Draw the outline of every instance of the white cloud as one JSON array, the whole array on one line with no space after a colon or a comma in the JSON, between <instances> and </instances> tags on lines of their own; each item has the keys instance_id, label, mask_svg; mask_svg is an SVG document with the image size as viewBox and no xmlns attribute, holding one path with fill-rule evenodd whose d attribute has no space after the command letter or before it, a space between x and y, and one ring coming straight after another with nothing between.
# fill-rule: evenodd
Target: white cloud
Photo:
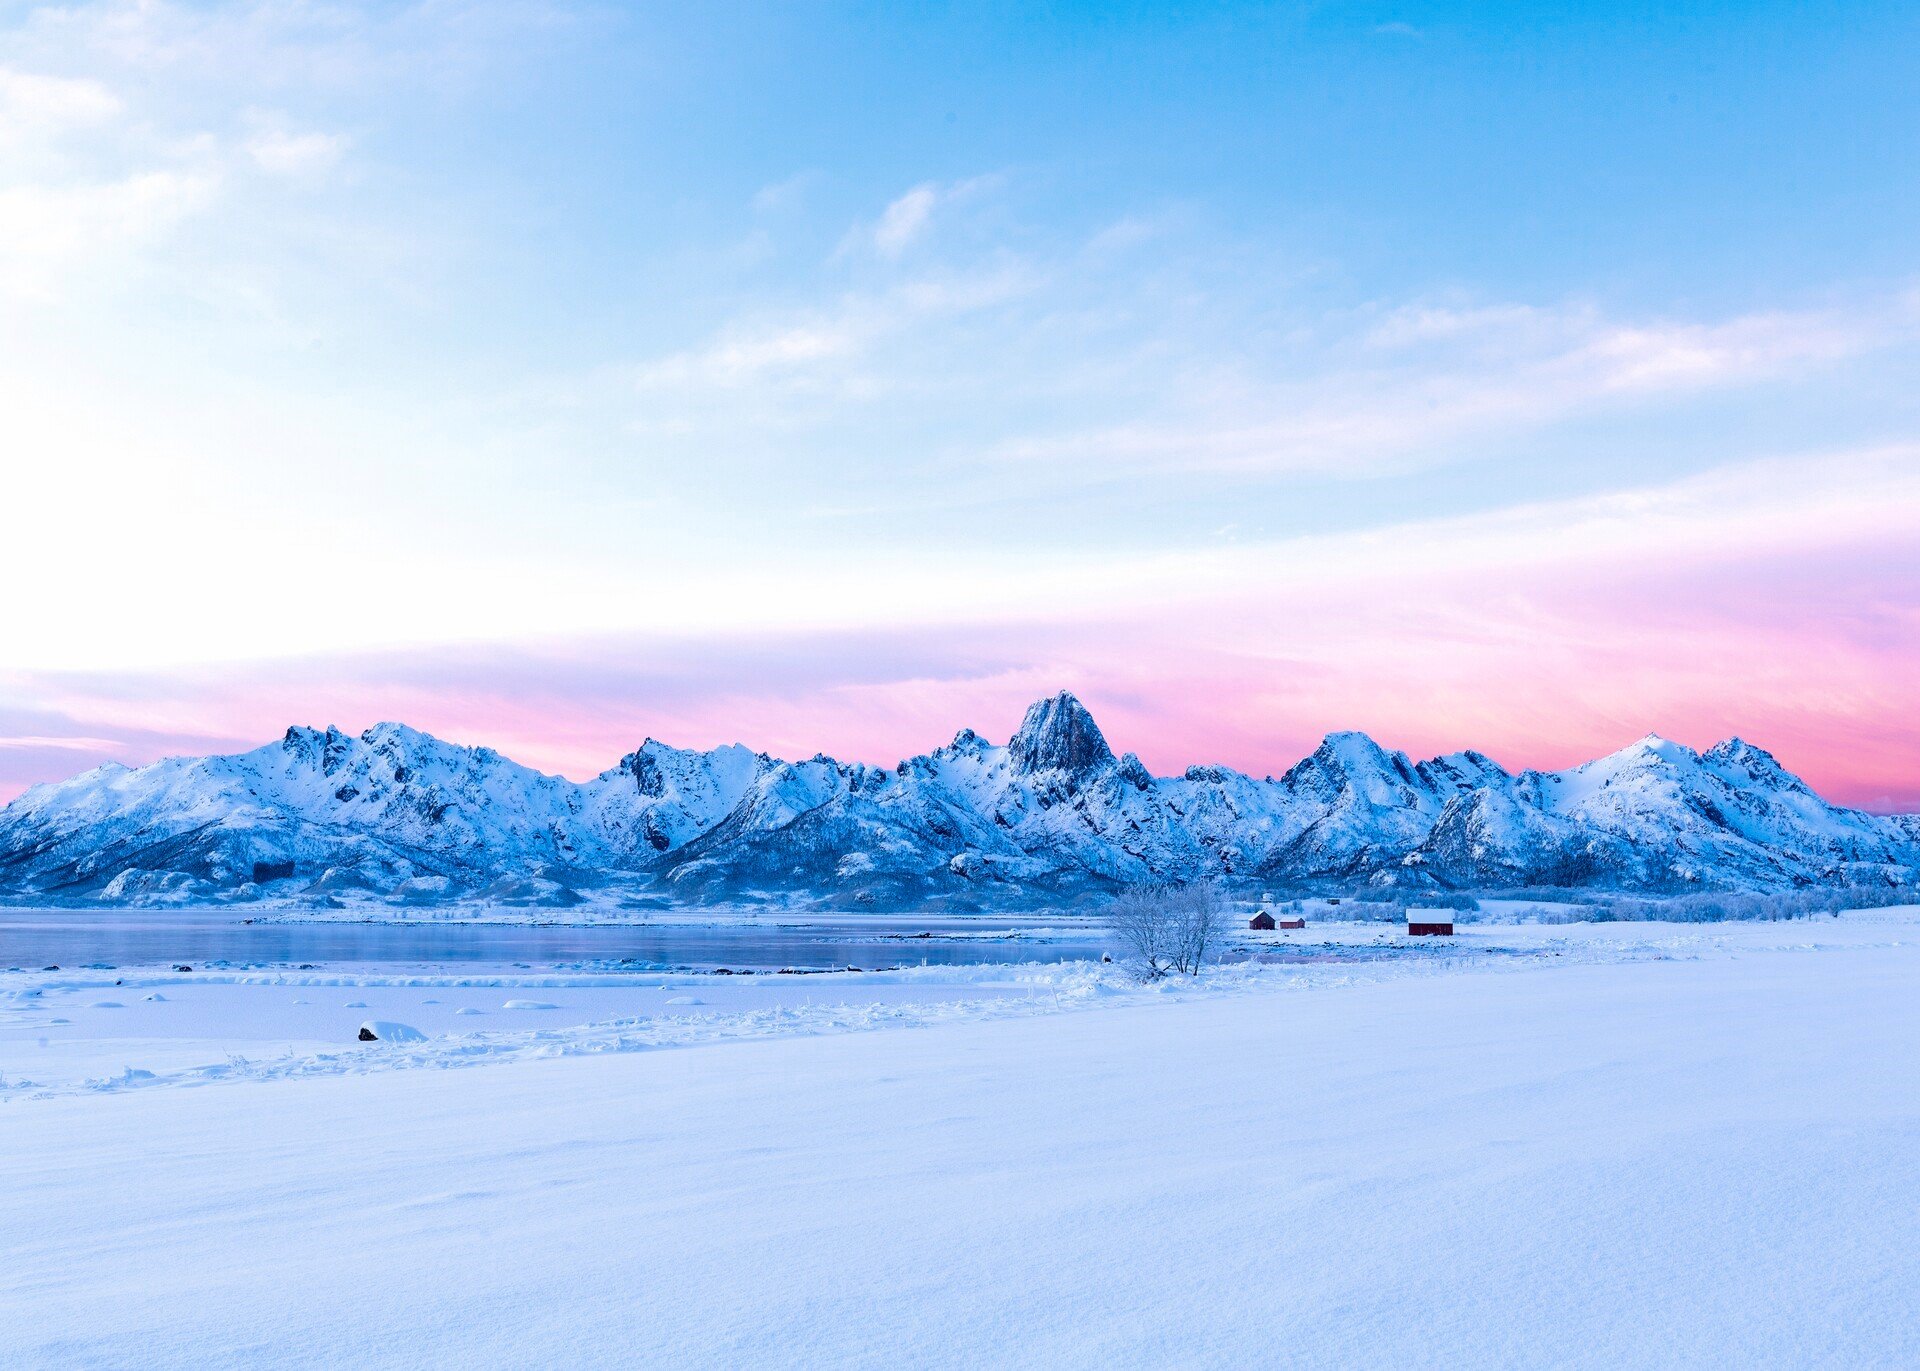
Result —
<instances>
[{"instance_id":1,"label":"white cloud","mask_svg":"<svg viewBox=\"0 0 1920 1371\"><path fill-rule=\"evenodd\" d=\"M22 28L0 34L0 48L12 59L0 67L0 291L20 298L59 299L79 273L101 282L155 250L185 219L210 212L225 196L236 168L251 167L277 177L312 177L336 163L345 148L344 137L287 127L283 115L231 107L211 81L178 82L171 94L150 70L122 74L118 68L129 42L159 70L184 59L180 50L160 41L167 34L190 49L206 32L203 20L163 5L122 6L109 3L48 16L36 12ZM183 83L192 96L213 96L202 120L181 112L202 99L179 99ZM56 73L89 64L120 81Z\"/></svg>"},{"instance_id":2,"label":"white cloud","mask_svg":"<svg viewBox=\"0 0 1920 1371\"><path fill-rule=\"evenodd\" d=\"M1122 217L1100 229L1089 238L1085 249L1090 256L1102 258L1120 256L1163 235L1168 231L1169 225L1165 218L1129 215Z\"/></svg>"},{"instance_id":3,"label":"white cloud","mask_svg":"<svg viewBox=\"0 0 1920 1371\"><path fill-rule=\"evenodd\" d=\"M0 187L0 286L25 295L49 296L65 271L154 239L206 205L219 186L216 172L166 169L139 172L117 180L68 184L24 184Z\"/></svg>"},{"instance_id":4,"label":"white cloud","mask_svg":"<svg viewBox=\"0 0 1920 1371\"><path fill-rule=\"evenodd\" d=\"M1660 323L1605 328L1568 362L1575 366L1590 364L1604 389L1624 392L1712 386L1765 379L1795 365L1838 361L1913 330L1911 309L1861 318L1828 312L1754 314L1719 323Z\"/></svg>"},{"instance_id":5,"label":"white cloud","mask_svg":"<svg viewBox=\"0 0 1920 1371\"><path fill-rule=\"evenodd\" d=\"M60 127L96 125L116 117L124 108L121 99L99 81L48 75L0 66L0 140L19 135L24 127Z\"/></svg>"},{"instance_id":6,"label":"white cloud","mask_svg":"<svg viewBox=\"0 0 1920 1371\"><path fill-rule=\"evenodd\" d=\"M873 233L874 246L884 256L897 258L927 227L939 198L939 189L933 183L923 183L908 191L888 205Z\"/></svg>"},{"instance_id":7,"label":"white cloud","mask_svg":"<svg viewBox=\"0 0 1920 1371\"><path fill-rule=\"evenodd\" d=\"M995 175L984 175L949 183L923 182L911 188L886 206L877 222L869 228L856 228L842 248L868 246L883 259L897 260L911 247L926 237L933 224L936 209L961 203L999 185L1002 178Z\"/></svg>"},{"instance_id":8,"label":"white cloud","mask_svg":"<svg viewBox=\"0 0 1920 1371\"><path fill-rule=\"evenodd\" d=\"M1031 286L1031 277L1014 266L967 275L910 278L881 293L849 294L829 310L783 319L747 318L723 329L711 343L640 364L630 372L636 385L646 390L736 390L762 383L782 384L846 382L845 368L866 358L882 340L897 339L918 325L977 312L1016 297ZM837 378L826 374L836 364L843 372Z\"/></svg>"},{"instance_id":9,"label":"white cloud","mask_svg":"<svg viewBox=\"0 0 1920 1371\"><path fill-rule=\"evenodd\" d=\"M813 364L850 355L857 350L870 326L851 316L757 331L743 330L724 335L704 348L677 353L640 366L634 374L636 384L644 389L700 387L733 388L748 385L773 375L788 375Z\"/></svg>"},{"instance_id":10,"label":"white cloud","mask_svg":"<svg viewBox=\"0 0 1920 1371\"><path fill-rule=\"evenodd\" d=\"M279 129L267 129L253 135L245 144L246 151L258 167L272 174L294 177L313 175L328 170L338 162L345 150L348 141L343 136L317 132L294 133Z\"/></svg>"},{"instance_id":11,"label":"white cloud","mask_svg":"<svg viewBox=\"0 0 1920 1371\"><path fill-rule=\"evenodd\" d=\"M807 191L819 178L813 171L803 171L784 179L764 186L754 194L752 203L755 210L762 213L771 213L790 208L799 203Z\"/></svg>"},{"instance_id":12,"label":"white cloud","mask_svg":"<svg viewBox=\"0 0 1920 1371\"><path fill-rule=\"evenodd\" d=\"M121 746L117 740L77 736L54 737L50 736L0 736L0 749L52 749L97 752L111 751Z\"/></svg>"},{"instance_id":13,"label":"white cloud","mask_svg":"<svg viewBox=\"0 0 1920 1371\"><path fill-rule=\"evenodd\" d=\"M1407 348L1431 342L1536 327L1556 320L1563 324L1572 318L1568 311L1550 312L1532 306L1511 304L1452 307L1418 304L1393 309L1366 334L1365 341L1371 346L1387 349Z\"/></svg>"},{"instance_id":14,"label":"white cloud","mask_svg":"<svg viewBox=\"0 0 1920 1371\"><path fill-rule=\"evenodd\" d=\"M1245 472L1318 472L1361 477L1443 455L1447 446L1466 438L1525 430L1614 407L1757 384L1920 337L1920 312L1909 295L1838 309L1761 312L1713 322L1608 320L1587 304L1553 308L1514 304L1445 308L1417 305L1394 310L1353 338L1325 338L1307 366L1275 367L1265 374L1240 361L1191 369L1158 416L1007 440L994 453L1010 461L1075 463L1111 472L1206 468Z\"/></svg>"},{"instance_id":15,"label":"white cloud","mask_svg":"<svg viewBox=\"0 0 1920 1371\"><path fill-rule=\"evenodd\" d=\"M1491 511L1324 536L1310 536L1223 553L1203 571L1197 561L1190 570L1194 579L1220 585L1369 581L1405 582L1442 568L1459 572L1576 566L1597 567L1771 556L1830 547L1841 548L1899 536L1920 517L1920 447L1898 445L1881 448L1763 458L1728 464L1662 484L1631 487L1560 500L1524 502Z\"/></svg>"}]
</instances>

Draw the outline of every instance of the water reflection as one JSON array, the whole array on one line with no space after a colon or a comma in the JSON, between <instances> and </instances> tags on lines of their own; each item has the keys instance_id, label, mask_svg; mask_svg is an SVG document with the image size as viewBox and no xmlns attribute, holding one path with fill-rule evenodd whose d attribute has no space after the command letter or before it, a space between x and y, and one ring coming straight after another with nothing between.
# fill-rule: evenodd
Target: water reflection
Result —
<instances>
[{"instance_id":1,"label":"water reflection","mask_svg":"<svg viewBox=\"0 0 1920 1371\"><path fill-rule=\"evenodd\" d=\"M196 965L486 964L548 968L584 962L624 962L639 970L731 968L760 970L989 964L1098 959L1110 944L1095 926L1063 936L1003 938L956 937L952 919L812 923L790 927L760 922L697 927L644 925L554 926L460 924L244 923L229 915L36 910L0 910L0 968L127 966L182 963ZM989 933L1023 926L1009 921L980 922L974 929Z\"/></svg>"}]
</instances>

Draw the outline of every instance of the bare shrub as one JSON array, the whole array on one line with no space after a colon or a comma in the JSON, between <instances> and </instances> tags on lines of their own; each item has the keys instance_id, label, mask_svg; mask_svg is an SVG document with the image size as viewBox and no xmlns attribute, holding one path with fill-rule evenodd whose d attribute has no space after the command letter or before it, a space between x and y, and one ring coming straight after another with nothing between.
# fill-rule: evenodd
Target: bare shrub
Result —
<instances>
[{"instance_id":1,"label":"bare shrub","mask_svg":"<svg viewBox=\"0 0 1920 1371\"><path fill-rule=\"evenodd\" d=\"M1538 923L1558 925L1588 922L1666 921L1690 923L1772 921L1799 919L1914 902L1914 894L1894 887L1841 885L1771 892L1709 891L1672 895L1636 895L1619 892L1564 892L1561 901L1575 908L1515 910L1511 917L1522 921L1530 911Z\"/></svg>"},{"instance_id":2,"label":"bare shrub","mask_svg":"<svg viewBox=\"0 0 1920 1371\"><path fill-rule=\"evenodd\" d=\"M1393 923L1404 922L1406 918L1406 904L1395 901L1369 901L1348 897L1336 910L1328 912L1328 918L1346 922L1365 923Z\"/></svg>"},{"instance_id":3,"label":"bare shrub","mask_svg":"<svg viewBox=\"0 0 1920 1371\"><path fill-rule=\"evenodd\" d=\"M1110 903L1107 912L1111 931L1123 948L1123 956L1145 980L1156 980L1173 973L1198 975L1225 927L1225 904L1216 887L1208 884L1179 885L1154 883L1127 888Z\"/></svg>"},{"instance_id":4,"label":"bare shrub","mask_svg":"<svg viewBox=\"0 0 1920 1371\"><path fill-rule=\"evenodd\" d=\"M1834 886L1772 892L1701 892L1674 896L1645 898L1621 896L1609 900L1593 917L1598 920L1621 921L1720 922L1727 921L1774 921L1834 915L1850 909L1886 907L1911 901L1911 894L1887 887Z\"/></svg>"}]
</instances>

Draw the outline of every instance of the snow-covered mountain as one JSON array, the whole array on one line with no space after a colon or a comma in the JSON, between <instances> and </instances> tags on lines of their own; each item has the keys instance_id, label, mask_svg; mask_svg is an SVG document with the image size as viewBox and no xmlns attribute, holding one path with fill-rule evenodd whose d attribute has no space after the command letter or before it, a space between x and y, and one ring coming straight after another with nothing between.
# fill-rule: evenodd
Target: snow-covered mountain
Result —
<instances>
[{"instance_id":1,"label":"snow-covered mountain","mask_svg":"<svg viewBox=\"0 0 1920 1371\"><path fill-rule=\"evenodd\" d=\"M1468 751L1417 763L1359 733L1336 733L1277 780L1206 765L1156 778L1131 754L1116 756L1083 704L1066 692L1035 704L1004 747L965 729L949 745L886 769L816 758L786 763L735 745L699 753L650 741L584 784L534 772L488 749L455 746L394 723L357 735L293 727L280 741L241 755L167 759L135 771L115 764L28 791L0 812L0 896L17 901L199 902L267 898L413 904L460 900L539 905L571 904L588 894L691 902L772 898L855 904L912 900L963 908L1058 902L1152 877L1221 879L1242 887L1434 890L1588 885L1650 891L1858 883L1907 885L1920 878L1920 817L1880 817L1828 804L1761 749L1735 738L1700 754L1655 736L1565 772L1510 774L1484 755Z\"/></svg>"}]
</instances>

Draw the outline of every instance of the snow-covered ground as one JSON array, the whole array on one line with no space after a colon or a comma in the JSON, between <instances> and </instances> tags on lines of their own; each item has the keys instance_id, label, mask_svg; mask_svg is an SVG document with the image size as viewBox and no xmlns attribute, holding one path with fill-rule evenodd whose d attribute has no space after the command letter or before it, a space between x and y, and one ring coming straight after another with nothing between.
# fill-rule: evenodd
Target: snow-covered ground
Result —
<instances>
[{"instance_id":1,"label":"snow-covered ground","mask_svg":"<svg viewBox=\"0 0 1920 1371\"><path fill-rule=\"evenodd\" d=\"M1253 941L1276 960L1220 968L1199 984L1143 989L1097 962L805 977L427 970L17 972L0 979L0 1365L1341 1366L1907 1366L1920 1364L1920 1245L1911 1240L1920 1176L1920 927L1912 910L1742 925L1470 926L1457 939L1409 942L1377 926L1325 927ZM361 1021L401 1021L425 1032L424 1043L355 1043Z\"/></svg>"}]
</instances>

